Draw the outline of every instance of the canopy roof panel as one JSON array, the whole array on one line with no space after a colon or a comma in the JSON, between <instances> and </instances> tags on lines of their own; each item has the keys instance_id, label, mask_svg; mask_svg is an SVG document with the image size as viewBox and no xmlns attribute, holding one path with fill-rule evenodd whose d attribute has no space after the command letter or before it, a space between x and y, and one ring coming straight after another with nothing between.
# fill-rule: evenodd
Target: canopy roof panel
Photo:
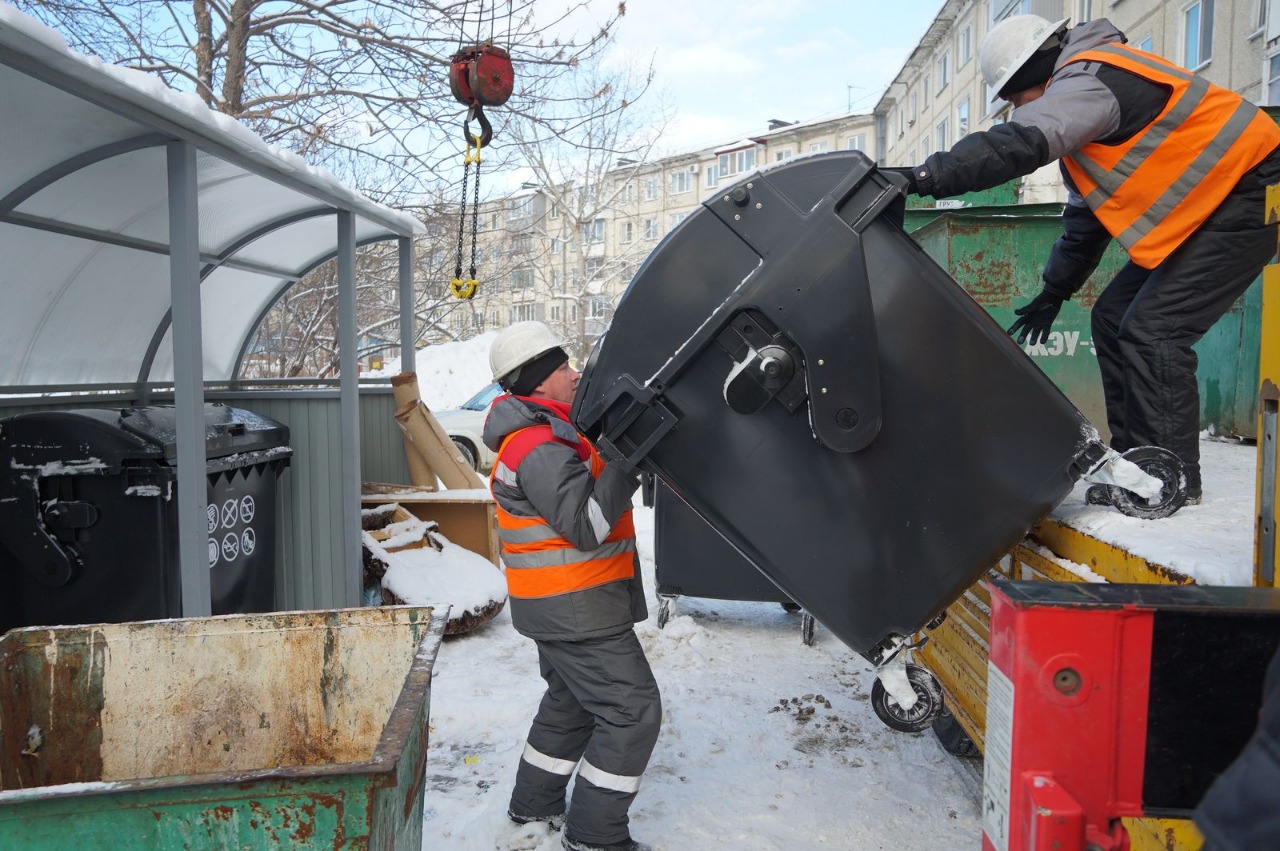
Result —
<instances>
[{"instance_id":1,"label":"canopy roof panel","mask_svg":"<svg viewBox=\"0 0 1280 851\"><path fill-rule=\"evenodd\" d=\"M196 97L167 89L155 78L69 52L58 35L0 1L0 217L0 285L5 308L0 314L0 389L171 380L168 144L179 140L195 148L205 380L231 380L243 349L267 309L297 278L336 253L338 211L352 212L357 243L411 236L421 228L414 218L377 204L290 153L271 147L234 120L205 108Z\"/></svg>"}]
</instances>

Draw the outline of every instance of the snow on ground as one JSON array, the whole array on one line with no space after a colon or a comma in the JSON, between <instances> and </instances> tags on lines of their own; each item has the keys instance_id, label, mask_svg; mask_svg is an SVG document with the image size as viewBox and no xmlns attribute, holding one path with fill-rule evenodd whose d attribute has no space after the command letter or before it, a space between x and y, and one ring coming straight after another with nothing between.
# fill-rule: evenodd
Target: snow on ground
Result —
<instances>
[{"instance_id":1,"label":"snow on ground","mask_svg":"<svg viewBox=\"0 0 1280 851\"><path fill-rule=\"evenodd\" d=\"M1049 516L1105 542L1118 545L1146 560L1175 569L1207 585L1252 585L1257 447L1236 440L1204 438L1200 443L1204 493L1201 505L1184 507L1169 519L1145 520L1124 516L1110 506L1090 506L1083 501L1087 483L1079 483L1071 494Z\"/></svg>"},{"instance_id":2,"label":"snow on ground","mask_svg":"<svg viewBox=\"0 0 1280 851\"><path fill-rule=\"evenodd\" d=\"M662 851L809 849L978 848L981 833L979 805L960 765L941 749L932 733L906 734L891 731L876 718L869 703L872 667L819 625L812 647L801 643L800 619L773 603L749 603L680 598L666 628L655 628L653 511L636 505L636 524L651 617L637 629L664 697L664 727L632 813L632 835ZM505 817L509 794L527 729L543 690L533 642L515 633L505 610L494 622L470 634L446 640L440 651L431 696L432 725L425 805L423 847L438 851L557 851L560 837L539 825L516 827Z\"/></svg>"}]
</instances>

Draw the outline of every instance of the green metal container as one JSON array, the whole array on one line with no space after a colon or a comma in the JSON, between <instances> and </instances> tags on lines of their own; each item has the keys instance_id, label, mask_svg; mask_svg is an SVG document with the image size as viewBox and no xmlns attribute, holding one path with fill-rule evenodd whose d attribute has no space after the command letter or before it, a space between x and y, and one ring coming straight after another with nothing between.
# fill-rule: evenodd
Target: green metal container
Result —
<instances>
[{"instance_id":1,"label":"green metal container","mask_svg":"<svg viewBox=\"0 0 1280 851\"><path fill-rule=\"evenodd\" d=\"M446 618L419 607L384 607L16 630L0 637L0 849L420 849L431 674Z\"/></svg>"},{"instance_id":2,"label":"green metal container","mask_svg":"<svg viewBox=\"0 0 1280 851\"><path fill-rule=\"evenodd\" d=\"M1009 327L1016 317L1012 311L1040 292L1042 267L1061 231L1061 204L1026 205L907 210L905 227L931 257L952 275L1002 326ZM1211 426L1217 433L1256 438L1256 395L1261 324L1261 282L1260 278L1198 344L1202 428ZM1098 295L1128 258L1114 241L1085 287L1063 307L1047 343L1026 349L1047 375L1107 437L1105 408L1088 315Z\"/></svg>"}]
</instances>

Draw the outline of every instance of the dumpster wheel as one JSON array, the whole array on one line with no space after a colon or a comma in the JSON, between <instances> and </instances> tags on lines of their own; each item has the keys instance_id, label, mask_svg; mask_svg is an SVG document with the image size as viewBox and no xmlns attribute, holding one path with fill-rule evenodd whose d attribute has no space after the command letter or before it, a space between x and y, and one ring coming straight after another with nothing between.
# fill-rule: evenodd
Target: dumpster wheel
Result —
<instances>
[{"instance_id":1,"label":"dumpster wheel","mask_svg":"<svg viewBox=\"0 0 1280 851\"><path fill-rule=\"evenodd\" d=\"M895 730L903 732L919 732L931 726L935 718L942 711L943 701L940 684L933 674L921 666L909 663L905 666L907 677L917 696L917 702L909 709L903 709L888 693L878 678L872 686L871 695L872 708L883 723Z\"/></svg>"},{"instance_id":2,"label":"dumpster wheel","mask_svg":"<svg viewBox=\"0 0 1280 851\"><path fill-rule=\"evenodd\" d=\"M656 623L659 630L663 629L669 620L674 603L675 597L671 595L658 594L659 608Z\"/></svg>"},{"instance_id":3,"label":"dumpster wheel","mask_svg":"<svg viewBox=\"0 0 1280 851\"><path fill-rule=\"evenodd\" d=\"M1136 465L1146 473L1161 480L1163 486L1158 499L1149 501L1119 486L1110 485L1108 490L1113 505L1124 515L1145 519L1160 519L1172 515L1184 505L1187 497L1187 485L1185 467L1181 459L1168 450L1153 446L1140 446L1124 452L1121 456Z\"/></svg>"}]
</instances>

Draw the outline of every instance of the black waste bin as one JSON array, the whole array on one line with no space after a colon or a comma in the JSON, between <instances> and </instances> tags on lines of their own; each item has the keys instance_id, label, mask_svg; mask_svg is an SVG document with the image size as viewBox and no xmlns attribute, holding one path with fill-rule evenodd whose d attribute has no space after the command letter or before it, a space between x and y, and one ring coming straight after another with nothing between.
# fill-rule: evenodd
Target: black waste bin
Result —
<instances>
[{"instance_id":1,"label":"black waste bin","mask_svg":"<svg viewBox=\"0 0 1280 851\"><path fill-rule=\"evenodd\" d=\"M656 591L659 603L657 624L660 629L668 622L676 597L687 596L722 600L778 603L791 612L801 608L734 548L659 480L653 490L655 571ZM807 645L813 639L813 618L805 612L801 618L802 639Z\"/></svg>"},{"instance_id":2,"label":"black waste bin","mask_svg":"<svg viewBox=\"0 0 1280 851\"><path fill-rule=\"evenodd\" d=\"M0 422L0 632L20 626L133 621L181 616L181 571L179 567L175 411L170 406L121 409L83 409L19 414ZM277 479L291 459L288 427L252 412L215 403L205 405L208 559L212 611L216 615L273 610Z\"/></svg>"},{"instance_id":3,"label":"black waste bin","mask_svg":"<svg viewBox=\"0 0 1280 851\"><path fill-rule=\"evenodd\" d=\"M709 199L664 240L642 265L589 359L574 403L573 421L609 454L626 456L658 477L788 595L855 650L877 663L941 611L1011 547L1106 454L1094 428L975 301L902 231L903 182L880 172L859 152L806 157L762 172Z\"/></svg>"}]
</instances>

